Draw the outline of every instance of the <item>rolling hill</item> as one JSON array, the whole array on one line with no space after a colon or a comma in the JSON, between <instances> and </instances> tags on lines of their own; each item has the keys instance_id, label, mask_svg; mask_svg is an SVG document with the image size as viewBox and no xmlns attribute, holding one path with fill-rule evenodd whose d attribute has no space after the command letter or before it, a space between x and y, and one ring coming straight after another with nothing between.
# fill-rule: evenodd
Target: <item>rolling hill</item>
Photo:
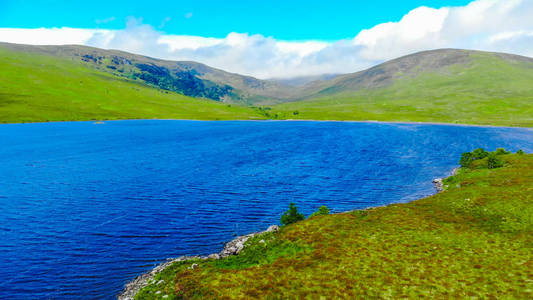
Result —
<instances>
[{"instance_id":1,"label":"rolling hill","mask_svg":"<svg viewBox=\"0 0 533 300\"><path fill-rule=\"evenodd\" d=\"M404 121L436 122L520 126L533 126L533 59L509 54L450 49L444 49L417 53L396 59L357 73L342 75L327 81L318 81L306 86L304 101L287 103L276 106L274 110L280 118L355 120Z\"/></svg>"},{"instance_id":2,"label":"rolling hill","mask_svg":"<svg viewBox=\"0 0 533 300\"><path fill-rule=\"evenodd\" d=\"M193 97L201 97L228 103L253 104L264 101L271 103L279 102L285 99L293 99L298 96L297 91L286 84L274 81L261 80L251 77L227 72L195 62L162 60L115 50L105 50L97 48L76 45L56 46L36 46L0 43L0 47L8 50L36 55L46 55L78 62L90 68L166 90L172 91Z\"/></svg>"},{"instance_id":3,"label":"rolling hill","mask_svg":"<svg viewBox=\"0 0 533 300\"><path fill-rule=\"evenodd\" d=\"M289 79L263 80L226 72L195 62L180 62L161 60L114 50L105 50L83 46L34 46L0 43L0 122L28 122L32 121L142 118L231 119L290 119L406 121L516 126L533 126L533 59L515 55L468 50L444 49L420 52L389 61L366 70L350 74L314 76Z\"/></svg>"},{"instance_id":4,"label":"rolling hill","mask_svg":"<svg viewBox=\"0 0 533 300\"><path fill-rule=\"evenodd\" d=\"M242 106L229 105L210 100L189 97L175 92L158 89L134 80L117 76L88 66L79 60L32 52L15 50L0 46L0 123L91 120L155 118L164 119L202 119L206 120L229 119L258 119L264 117L255 110Z\"/></svg>"}]
</instances>

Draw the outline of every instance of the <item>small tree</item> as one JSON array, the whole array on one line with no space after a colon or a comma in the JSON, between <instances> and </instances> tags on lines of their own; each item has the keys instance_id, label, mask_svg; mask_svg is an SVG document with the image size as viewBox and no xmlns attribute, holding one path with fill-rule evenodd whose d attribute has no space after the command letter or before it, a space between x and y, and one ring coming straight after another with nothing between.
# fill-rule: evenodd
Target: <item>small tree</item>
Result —
<instances>
[{"instance_id":1,"label":"small tree","mask_svg":"<svg viewBox=\"0 0 533 300\"><path fill-rule=\"evenodd\" d=\"M473 160L482 159L488 156L489 153L482 148L479 148L472 151Z\"/></svg>"},{"instance_id":2,"label":"small tree","mask_svg":"<svg viewBox=\"0 0 533 300\"><path fill-rule=\"evenodd\" d=\"M459 163L461 166L462 167L470 167L474 159L473 154L469 152L466 152L462 154Z\"/></svg>"},{"instance_id":3,"label":"small tree","mask_svg":"<svg viewBox=\"0 0 533 300\"><path fill-rule=\"evenodd\" d=\"M289 208L289 210L285 212L284 213L281 217L281 224L284 225L288 225L305 219L304 215L298 212L297 208L294 203L290 203Z\"/></svg>"},{"instance_id":4,"label":"small tree","mask_svg":"<svg viewBox=\"0 0 533 300\"><path fill-rule=\"evenodd\" d=\"M507 151L503 148L497 148L495 152L496 155L506 155L512 153L508 151Z\"/></svg>"},{"instance_id":5,"label":"small tree","mask_svg":"<svg viewBox=\"0 0 533 300\"><path fill-rule=\"evenodd\" d=\"M487 161L487 165L489 169L491 169L503 167L504 163L502 159L498 157L496 153L490 153L488 156Z\"/></svg>"},{"instance_id":6,"label":"small tree","mask_svg":"<svg viewBox=\"0 0 533 300\"><path fill-rule=\"evenodd\" d=\"M310 215L310 217L312 217L322 215L328 215L330 212L329 208L327 208L327 207L323 205L324 206L322 206L318 209L319 210L315 212Z\"/></svg>"},{"instance_id":7,"label":"small tree","mask_svg":"<svg viewBox=\"0 0 533 300\"><path fill-rule=\"evenodd\" d=\"M519 155L523 155L526 153L524 151L520 149L520 150L517 151L517 154Z\"/></svg>"}]
</instances>

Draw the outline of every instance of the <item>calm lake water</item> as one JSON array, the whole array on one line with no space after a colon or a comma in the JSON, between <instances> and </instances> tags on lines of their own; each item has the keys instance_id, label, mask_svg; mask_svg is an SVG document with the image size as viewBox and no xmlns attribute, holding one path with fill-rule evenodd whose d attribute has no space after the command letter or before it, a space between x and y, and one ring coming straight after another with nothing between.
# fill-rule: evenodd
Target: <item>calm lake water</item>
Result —
<instances>
[{"instance_id":1,"label":"calm lake water","mask_svg":"<svg viewBox=\"0 0 533 300\"><path fill-rule=\"evenodd\" d=\"M533 151L533 131L524 129L370 123L312 122L246 122L148 121L117 121L100 124L81 122L0 125L0 299L57 298L114 298L126 282L169 257L219 252L224 242L237 235L265 229L272 224L278 224L280 216L292 201L307 215L323 204L337 212L412 200L435 193L432 178L446 176L455 167L461 153L478 147Z\"/></svg>"}]
</instances>

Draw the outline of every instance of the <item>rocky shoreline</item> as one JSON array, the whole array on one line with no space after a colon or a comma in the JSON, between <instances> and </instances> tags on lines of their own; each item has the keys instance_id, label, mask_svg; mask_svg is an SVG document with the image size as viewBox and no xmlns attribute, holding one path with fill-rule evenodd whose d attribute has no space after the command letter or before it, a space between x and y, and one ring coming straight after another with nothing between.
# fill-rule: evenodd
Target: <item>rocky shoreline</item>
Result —
<instances>
[{"instance_id":1,"label":"rocky shoreline","mask_svg":"<svg viewBox=\"0 0 533 300\"><path fill-rule=\"evenodd\" d=\"M443 179L445 178L434 178L432 182L434 185L437 191L437 192L441 192L444 190ZM450 176L455 176L457 173L459 169L460 168L454 168L452 171Z\"/></svg>"},{"instance_id":2,"label":"rocky shoreline","mask_svg":"<svg viewBox=\"0 0 533 300\"><path fill-rule=\"evenodd\" d=\"M240 236L225 244L225 245L222 251L218 253L214 253L207 256L183 256L176 258L170 258L165 262L158 265L150 271L139 276L130 282L126 284L124 289L118 296L118 300L133 300L136 294L144 287L154 282L154 279L156 275L164 270L171 265L176 262L193 260L204 259L219 259L240 253L244 248L245 242L250 238L256 235L268 232L279 231L279 226L275 225L272 225L263 231ZM194 263L189 267L194 269L195 265Z\"/></svg>"},{"instance_id":3,"label":"rocky shoreline","mask_svg":"<svg viewBox=\"0 0 533 300\"><path fill-rule=\"evenodd\" d=\"M225 244L223 249L220 253L215 253L205 256L183 256L176 258L170 258L165 262L158 265L150 271L139 276L130 282L126 284L124 289L118 296L118 300L133 300L135 296L141 289L150 284L155 282L154 277L171 265L176 262L186 261L202 259L202 260L211 259L221 259L232 255L236 255L244 249L244 245L247 240L253 236L268 232L279 231L279 226L275 225L272 225L263 231L240 236ZM438 193L444 191L443 179L445 178L434 178L432 181ZM449 176L455 176L460 168L454 168ZM196 264L193 263L189 268L194 269Z\"/></svg>"}]
</instances>

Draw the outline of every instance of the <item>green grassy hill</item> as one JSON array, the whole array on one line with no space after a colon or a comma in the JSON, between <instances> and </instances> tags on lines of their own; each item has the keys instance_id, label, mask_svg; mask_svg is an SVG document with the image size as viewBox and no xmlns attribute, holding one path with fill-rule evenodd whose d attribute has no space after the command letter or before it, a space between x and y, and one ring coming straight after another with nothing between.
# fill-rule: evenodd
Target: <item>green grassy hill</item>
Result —
<instances>
[{"instance_id":1,"label":"green grassy hill","mask_svg":"<svg viewBox=\"0 0 533 300\"><path fill-rule=\"evenodd\" d=\"M24 122L69 120L145 118L200 119L301 119L324 120L362 120L455 123L533 127L533 59L514 55L474 51L447 49L422 52L399 58L360 72L342 75L320 76L290 80L263 80L222 71L194 62L176 62L160 60L115 50L105 50L81 46L31 46L0 43L0 122ZM268 105L258 109L247 105Z\"/></svg>"},{"instance_id":2,"label":"green grassy hill","mask_svg":"<svg viewBox=\"0 0 533 300\"><path fill-rule=\"evenodd\" d=\"M517 126L533 126L533 59L519 56L485 52L447 49L423 52L400 58L361 72L341 76L329 81L316 83L307 89L313 89L312 95L303 101L285 103L274 107L272 114L278 113L278 118L308 119L402 121L459 123L474 124Z\"/></svg>"},{"instance_id":3,"label":"green grassy hill","mask_svg":"<svg viewBox=\"0 0 533 300\"><path fill-rule=\"evenodd\" d=\"M251 108L224 104L210 100L188 97L177 93L156 88L89 67L81 61L47 54L23 51L16 51L0 46L0 123L59 121L76 120L137 119L157 118L162 119L195 119L208 120L241 119L258 119L264 117Z\"/></svg>"},{"instance_id":4,"label":"green grassy hill","mask_svg":"<svg viewBox=\"0 0 533 300\"><path fill-rule=\"evenodd\" d=\"M431 197L408 203L332 215L318 216L283 227L280 232L263 234L249 240L245 249L238 255L219 260L200 260L175 263L155 277L155 282L140 291L135 299L160 299L166 295L170 299L394 299L402 298L417 299L531 299L533 295L533 189L533 155L502 155L506 166L496 169L487 169L487 159L475 161L471 169L461 169L459 174L445 180L446 190ZM194 268L190 268L193 263L199 264Z\"/></svg>"},{"instance_id":5,"label":"green grassy hill","mask_svg":"<svg viewBox=\"0 0 533 300\"><path fill-rule=\"evenodd\" d=\"M294 99L298 94L298 90L281 82L262 80L252 77L227 72L195 62L187 61L172 61L158 59L116 50L108 50L78 45L50 46L38 46L0 43L0 48L13 51L37 55L45 55L77 62L89 68L99 70L123 78L166 90L180 93L188 96L206 98L218 101L248 105L265 102L270 103L276 103L286 99Z\"/></svg>"}]
</instances>

